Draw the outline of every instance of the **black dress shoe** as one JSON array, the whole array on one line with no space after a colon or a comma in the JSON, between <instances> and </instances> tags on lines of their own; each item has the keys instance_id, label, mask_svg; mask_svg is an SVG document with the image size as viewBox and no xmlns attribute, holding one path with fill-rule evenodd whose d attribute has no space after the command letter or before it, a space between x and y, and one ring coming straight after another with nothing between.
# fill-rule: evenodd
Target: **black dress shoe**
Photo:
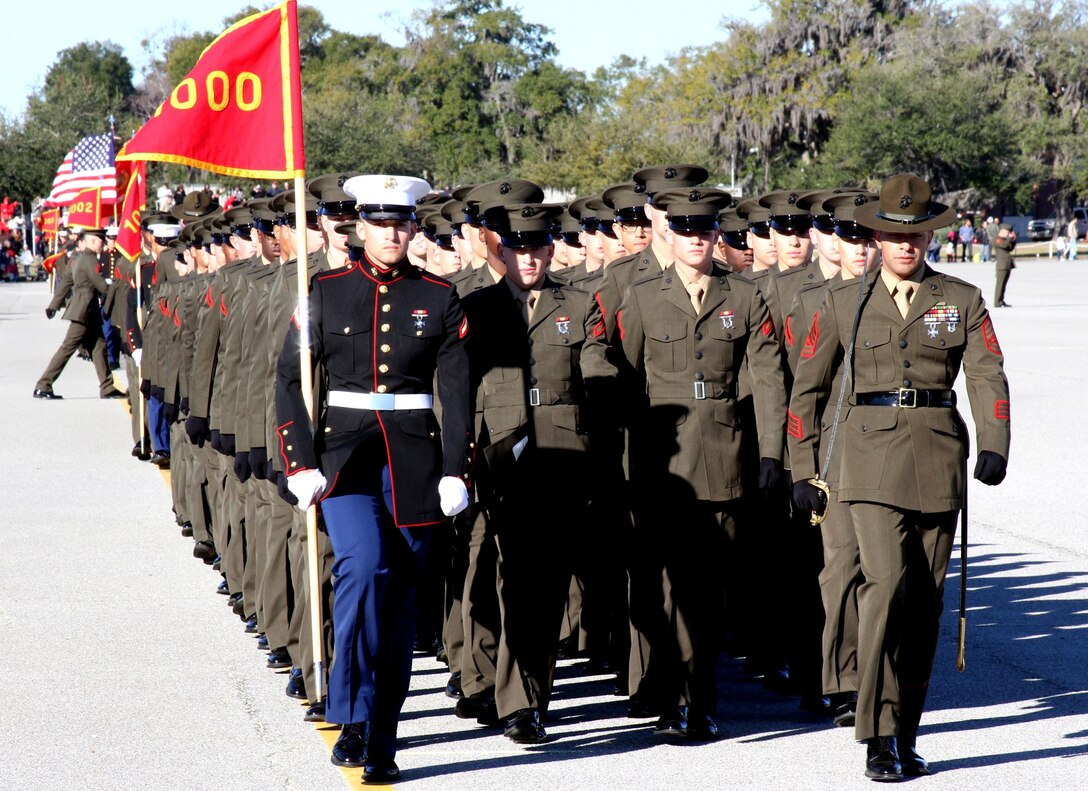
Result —
<instances>
[{"instance_id":1,"label":"black dress shoe","mask_svg":"<svg viewBox=\"0 0 1088 791\"><path fill-rule=\"evenodd\" d=\"M930 776L932 772L926 760L919 755L915 748L914 744L903 744L899 751L903 775L909 777Z\"/></svg>"},{"instance_id":2,"label":"black dress shoe","mask_svg":"<svg viewBox=\"0 0 1088 791\"><path fill-rule=\"evenodd\" d=\"M656 724L654 732L656 736L679 738L688 738L689 724L688 717L689 711L687 706L680 706L672 709L662 715Z\"/></svg>"},{"instance_id":3,"label":"black dress shoe","mask_svg":"<svg viewBox=\"0 0 1088 791\"><path fill-rule=\"evenodd\" d=\"M114 389L100 395L100 399L110 399L127 398L127 393Z\"/></svg>"},{"instance_id":4,"label":"black dress shoe","mask_svg":"<svg viewBox=\"0 0 1088 791\"><path fill-rule=\"evenodd\" d=\"M304 721L309 722L325 722L326 706L326 701L322 700L308 707L304 717Z\"/></svg>"},{"instance_id":5,"label":"black dress shoe","mask_svg":"<svg viewBox=\"0 0 1088 791\"><path fill-rule=\"evenodd\" d=\"M280 647L272 650L268 656L266 666L270 669L281 669L291 667L291 659L286 647Z\"/></svg>"},{"instance_id":6,"label":"black dress shoe","mask_svg":"<svg viewBox=\"0 0 1088 791\"><path fill-rule=\"evenodd\" d=\"M184 537L192 537L194 533L192 525L188 523L186 523L181 526L181 535Z\"/></svg>"},{"instance_id":7,"label":"black dress shoe","mask_svg":"<svg viewBox=\"0 0 1088 791\"><path fill-rule=\"evenodd\" d=\"M224 578L216 589L216 593L222 595L231 596L228 585Z\"/></svg>"},{"instance_id":8,"label":"black dress shoe","mask_svg":"<svg viewBox=\"0 0 1088 791\"><path fill-rule=\"evenodd\" d=\"M829 697L809 693L801 695L799 706L800 710L804 711L819 717L831 717L834 712Z\"/></svg>"},{"instance_id":9,"label":"black dress shoe","mask_svg":"<svg viewBox=\"0 0 1088 791\"><path fill-rule=\"evenodd\" d=\"M532 708L527 708L516 712L508 718L504 732L504 736L516 743L523 744L540 744L547 740L547 734L540 720L539 710Z\"/></svg>"},{"instance_id":10,"label":"black dress shoe","mask_svg":"<svg viewBox=\"0 0 1088 791\"><path fill-rule=\"evenodd\" d=\"M768 690L780 695L790 695L795 693L796 691L790 677L788 667L783 666L772 668L765 669L762 682L763 687Z\"/></svg>"},{"instance_id":11,"label":"black dress shoe","mask_svg":"<svg viewBox=\"0 0 1088 791\"><path fill-rule=\"evenodd\" d=\"M715 720L710 715L699 715L689 715L687 733L687 738L694 741L717 741L720 737L720 730Z\"/></svg>"},{"instance_id":12,"label":"black dress shoe","mask_svg":"<svg viewBox=\"0 0 1088 791\"><path fill-rule=\"evenodd\" d=\"M206 562L210 563L217 555L214 545L207 541L199 541L194 543L193 556Z\"/></svg>"},{"instance_id":13,"label":"black dress shoe","mask_svg":"<svg viewBox=\"0 0 1088 791\"><path fill-rule=\"evenodd\" d=\"M450 698L457 700L462 699L464 696L460 683L461 679L461 672L459 671L452 674L445 688L445 695Z\"/></svg>"},{"instance_id":14,"label":"black dress shoe","mask_svg":"<svg viewBox=\"0 0 1088 791\"><path fill-rule=\"evenodd\" d=\"M367 760L367 722L342 725L341 733L332 750L331 761L335 766L354 767L364 767Z\"/></svg>"},{"instance_id":15,"label":"black dress shoe","mask_svg":"<svg viewBox=\"0 0 1088 791\"><path fill-rule=\"evenodd\" d=\"M244 631L248 634L258 634L258 627L257 618L255 615L248 618L246 622Z\"/></svg>"},{"instance_id":16,"label":"black dress shoe","mask_svg":"<svg viewBox=\"0 0 1088 791\"><path fill-rule=\"evenodd\" d=\"M131 453L132 456L142 461L147 461L151 456L150 446L146 444L143 448L138 442L133 447Z\"/></svg>"},{"instance_id":17,"label":"black dress shoe","mask_svg":"<svg viewBox=\"0 0 1088 791\"><path fill-rule=\"evenodd\" d=\"M454 710L455 716L462 719L476 719L479 725L492 726L500 724L494 699L490 696L473 696L460 698L456 704Z\"/></svg>"},{"instance_id":18,"label":"black dress shoe","mask_svg":"<svg viewBox=\"0 0 1088 791\"><path fill-rule=\"evenodd\" d=\"M170 453L163 451L156 451L149 459L150 463L162 469L170 469Z\"/></svg>"},{"instance_id":19,"label":"black dress shoe","mask_svg":"<svg viewBox=\"0 0 1088 791\"><path fill-rule=\"evenodd\" d=\"M257 641L257 646L259 650L265 651L270 650L270 647L267 636L264 634L259 634Z\"/></svg>"},{"instance_id":20,"label":"black dress shoe","mask_svg":"<svg viewBox=\"0 0 1088 791\"><path fill-rule=\"evenodd\" d=\"M289 697L300 700L307 700L307 694L305 689L303 673L300 669L293 668L290 672L289 679L285 689L285 694Z\"/></svg>"},{"instance_id":21,"label":"black dress shoe","mask_svg":"<svg viewBox=\"0 0 1088 791\"><path fill-rule=\"evenodd\" d=\"M904 779L903 768L898 757L896 737L892 736L883 736L867 740L867 752L865 776L879 782L897 782Z\"/></svg>"},{"instance_id":22,"label":"black dress shoe","mask_svg":"<svg viewBox=\"0 0 1088 791\"><path fill-rule=\"evenodd\" d=\"M400 771L393 759L381 758L367 759L361 780L365 784L390 784L400 779Z\"/></svg>"},{"instance_id":23,"label":"black dress shoe","mask_svg":"<svg viewBox=\"0 0 1088 791\"><path fill-rule=\"evenodd\" d=\"M222 557L217 553L213 560L211 562L211 566L214 571L220 571L221 567Z\"/></svg>"},{"instance_id":24,"label":"black dress shoe","mask_svg":"<svg viewBox=\"0 0 1088 791\"><path fill-rule=\"evenodd\" d=\"M52 390L35 389L32 395L36 398L52 400L62 400L63 397L57 394Z\"/></svg>"},{"instance_id":25,"label":"black dress shoe","mask_svg":"<svg viewBox=\"0 0 1088 791\"><path fill-rule=\"evenodd\" d=\"M444 646L438 649L435 655L435 658L437 662L444 664L448 666L449 662L448 654Z\"/></svg>"},{"instance_id":26,"label":"black dress shoe","mask_svg":"<svg viewBox=\"0 0 1088 791\"><path fill-rule=\"evenodd\" d=\"M847 692L845 693L837 693L831 696L831 702L834 709L833 723L839 727L853 727L856 722L857 692Z\"/></svg>"},{"instance_id":27,"label":"black dress shoe","mask_svg":"<svg viewBox=\"0 0 1088 791\"><path fill-rule=\"evenodd\" d=\"M631 696L627 711L627 717L634 719L647 719L661 716L662 712L661 707L638 696Z\"/></svg>"}]
</instances>

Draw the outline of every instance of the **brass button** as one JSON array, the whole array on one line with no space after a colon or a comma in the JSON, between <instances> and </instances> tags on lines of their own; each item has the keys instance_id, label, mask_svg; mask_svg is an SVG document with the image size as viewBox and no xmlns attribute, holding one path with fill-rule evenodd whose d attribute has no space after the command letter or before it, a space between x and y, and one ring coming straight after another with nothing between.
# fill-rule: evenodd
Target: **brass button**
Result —
<instances>
[{"instance_id":1,"label":"brass button","mask_svg":"<svg viewBox=\"0 0 1088 791\"><path fill-rule=\"evenodd\" d=\"M292 461L290 465L293 468L297 467L297 462Z\"/></svg>"},{"instance_id":2,"label":"brass button","mask_svg":"<svg viewBox=\"0 0 1088 791\"><path fill-rule=\"evenodd\" d=\"M391 349L390 345L386 344L382 344L380 348L381 352L386 353L390 352L392 350Z\"/></svg>"},{"instance_id":3,"label":"brass button","mask_svg":"<svg viewBox=\"0 0 1088 791\"><path fill-rule=\"evenodd\" d=\"M282 433L285 437L288 433L288 430L286 429L285 428L282 432Z\"/></svg>"},{"instance_id":4,"label":"brass button","mask_svg":"<svg viewBox=\"0 0 1088 791\"><path fill-rule=\"evenodd\" d=\"M291 445L287 445L286 448L289 451L293 450L293 446Z\"/></svg>"},{"instance_id":5,"label":"brass button","mask_svg":"<svg viewBox=\"0 0 1088 791\"><path fill-rule=\"evenodd\" d=\"M381 393L385 393L387 390L387 386L383 384L377 387L377 392Z\"/></svg>"},{"instance_id":6,"label":"brass button","mask_svg":"<svg viewBox=\"0 0 1088 791\"><path fill-rule=\"evenodd\" d=\"M381 311L386 313L390 311L391 309L391 305L387 303L388 304L383 304L381 307Z\"/></svg>"},{"instance_id":7,"label":"brass button","mask_svg":"<svg viewBox=\"0 0 1088 791\"><path fill-rule=\"evenodd\" d=\"M349 333L350 331L350 327L344 327L343 332L345 333Z\"/></svg>"},{"instance_id":8,"label":"brass button","mask_svg":"<svg viewBox=\"0 0 1088 791\"><path fill-rule=\"evenodd\" d=\"M329 433L332 431L331 427L325 427L325 433Z\"/></svg>"},{"instance_id":9,"label":"brass button","mask_svg":"<svg viewBox=\"0 0 1088 791\"><path fill-rule=\"evenodd\" d=\"M379 293L383 294L388 293L389 288L384 284L379 286Z\"/></svg>"},{"instance_id":10,"label":"brass button","mask_svg":"<svg viewBox=\"0 0 1088 791\"><path fill-rule=\"evenodd\" d=\"M378 369L380 373L387 373L389 370L389 366L385 364L380 364L382 365L379 365Z\"/></svg>"},{"instance_id":11,"label":"brass button","mask_svg":"<svg viewBox=\"0 0 1088 791\"><path fill-rule=\"evenodd\" d=\"M416 336L422 336L423 334L422 330L417 330L415 333Z\"/></svg>"},{"instance_id":12,"label":"brass button","mask_svg":"<svg viewBox=\"0 0 1088 791\"><path fill-rule=\"evenodd\" d=\"M390 326L387 322L386 324L381 325L381 331L384 332L389 332L390 328Z\"/></svg>"}]
</instances>

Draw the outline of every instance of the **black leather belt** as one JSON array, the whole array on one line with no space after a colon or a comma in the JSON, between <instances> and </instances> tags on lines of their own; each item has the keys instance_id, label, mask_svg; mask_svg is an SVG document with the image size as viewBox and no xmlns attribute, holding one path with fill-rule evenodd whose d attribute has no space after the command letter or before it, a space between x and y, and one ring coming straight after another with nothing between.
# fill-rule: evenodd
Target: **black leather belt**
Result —
<instances>
[{"instance_id":1,"label":"black leather belt","mask_svg":"<svg viewBox=\"0 0 1088 791\"><path fill-rule=\"evenodd\" d=\"M856 405L887 406L906 408L926 407L951 408L956 406L956 393L951 390L930 390L907 388L901 388L893 391L856 394L855 399Z\"/></svg>"}]
</instances>

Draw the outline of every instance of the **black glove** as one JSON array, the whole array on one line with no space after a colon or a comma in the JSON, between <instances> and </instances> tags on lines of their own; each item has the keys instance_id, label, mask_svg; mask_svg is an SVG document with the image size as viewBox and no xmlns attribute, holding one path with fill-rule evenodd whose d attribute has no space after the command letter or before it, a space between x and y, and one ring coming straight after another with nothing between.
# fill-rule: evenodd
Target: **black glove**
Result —
<instances>
[{"instance_id":1,"label":"black glove","mask_svg":"<svg viewBox=\"0 0 1088 791\"><path fill-rule=\"evenodd\" d=\"M259 480L264 480L268 478L268 461L266 449L263 446L249 449L249 464L252 470L253 476Z\"/></svg>"},{"instance_id":2,"label":"black glove","mask_svg":"<svg viewBox=\"0 0 1088 791\"><path fill-rule=\"evenodd\" d=\"M826 497L822 491L807 480L803 480L794 484L792 488L794 502L801 511L806 513L810 512L823 513Z\"/></svg>"},{"instance_id":3,"label":"black glove","mask_svg":"<svg viewBox=\"0 0 1088 791\"><path fill-rule=\"evenodd\" d=\"M209 434L211 447L218 452L222 453L221 438L219 430L210 430Z\"/></svg>"},{"instance_id":4,"label":"black glove","mask_svg":"<svg viewBox=\"0 0 1088 791\"><path fill-rule=\"evenodd\" d=\"M274 478L278 493L281 498L290 505L294 506L298 504L298 499L291 492L287 486L287 478L281 471L274 471Z\"/></svg>"},{"instance_id":5,"label":"black glove","mask_svg":"<svg viewBox=\"0 0 1088 791\"><path fill-rule=\"evenodd\" d=\"M776 486L781 476L782 468L781 462L775 459L769 458L762 458L760 462L760 467L758 481L758 486L760 490L765 491L769 490Z\"/></svg>"},{"instance_id":6,"label":"black glove","mask_svg":"<svg viewBox=\"0 0 1088 791\"><path fill-rule=\"evenodd\" d=\"M191 442L195 444L199 447L202 447L209 437L208 419L191 415L185 420L185 431Z\"/></svg>"},{"instance_id":7,"label":"black glove","mask_svg":"<svg viewBox=\"0 0 1088 791\"><path fill-rule=\"evenodd\" d=\"M47 319L53 319L55 316L57 311L55 309L47 308L46 307L45 312Z\"/></svg>"},{"instance_id":8,"label":"black glove","mask_svg":"<svg viewBox=\"0 0 1088 791\"><path fill-rule=\"evenodd\" d=\"M984 484L992 486L1000 484L1006 476L1007 470L1007 460L998 453L991 451L981 451L978 456L973 476Z\"/></svg>"},{"instance_id":9,"label":"black glove","mask_svg":"<svg viewBox=\"0 0 1088 791\"><path fill-rule=\"evenodd\" d=\"M233 471L240 482L245 483L251 477L252 471L249 462L248 452L244 453L239 453L234 456Z\"/></svg>"},{"instance_id":10,"label":"black glove","mask_svg":"<svg viewBox=\"0 0 1088 791\"><path fill-rule=\"evenodd\" d=\"M183 415L188 416L189 412L189 401L188 397L183 397L180 402L179 409Z\"/></svg>"},{"instance_id":11,"label":"black glove","mask_svg":"<svg viewBox=\"0 0 1088 791\"><path fill-rule=\"evenodd\" d=\"M150 398L151 392L151 384L149 380L145 379L140 382L139 390L145 398Z\"/></svg>"},{"instance_id":12,"label":"black glove","mask_svg":"<svg viewBox=\"0 0 1088 791\"><path fill-rule=\"evenodd\" d=\"M176 404L164 403L162 411L162 416L169 426L176 421L178 417L178 408Z\"/></svg>"},{"instance_id":13,"label":"black glove","mask_svg":"<svg viewBox=\"0 0 1088 791\"><path fill-rule=\"evenodd\" d=\"M219 440L219 450L225 455L231 456L235 455L236 450L235 435L222 433L221 432Z\"/></svg>"},{"instance_id":14,"label":"black glove","mask_svg":"<svg viewBox=\"0 0 1088 791\"><path fill-rule=\"evenodd\" d=\"M150 392L149 397L153 399L157 399L161 402L165 402L165 393L164 388L156 386L150 386Z\"/></svg>"}]
</instances>

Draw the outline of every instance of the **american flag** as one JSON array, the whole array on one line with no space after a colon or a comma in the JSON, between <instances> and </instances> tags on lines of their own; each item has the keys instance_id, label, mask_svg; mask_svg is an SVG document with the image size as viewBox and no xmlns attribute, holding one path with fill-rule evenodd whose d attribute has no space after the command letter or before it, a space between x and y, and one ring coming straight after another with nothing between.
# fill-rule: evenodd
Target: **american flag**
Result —
<instances>
[{"instance_id":1,"label":"american flag","mask_svg":"<svg viewBox=\"0 0 1088 791\"><path fill-rule=\"evenodd\" d=\"M49 205L60 206L69 205L82 190L90 188L101 188L101 199L103 203L114 203L117 199L117 185L113 139L110 133L84 137L66 156L55 177L51 193L45 202Z\"/></svg>"}]
</instances>

